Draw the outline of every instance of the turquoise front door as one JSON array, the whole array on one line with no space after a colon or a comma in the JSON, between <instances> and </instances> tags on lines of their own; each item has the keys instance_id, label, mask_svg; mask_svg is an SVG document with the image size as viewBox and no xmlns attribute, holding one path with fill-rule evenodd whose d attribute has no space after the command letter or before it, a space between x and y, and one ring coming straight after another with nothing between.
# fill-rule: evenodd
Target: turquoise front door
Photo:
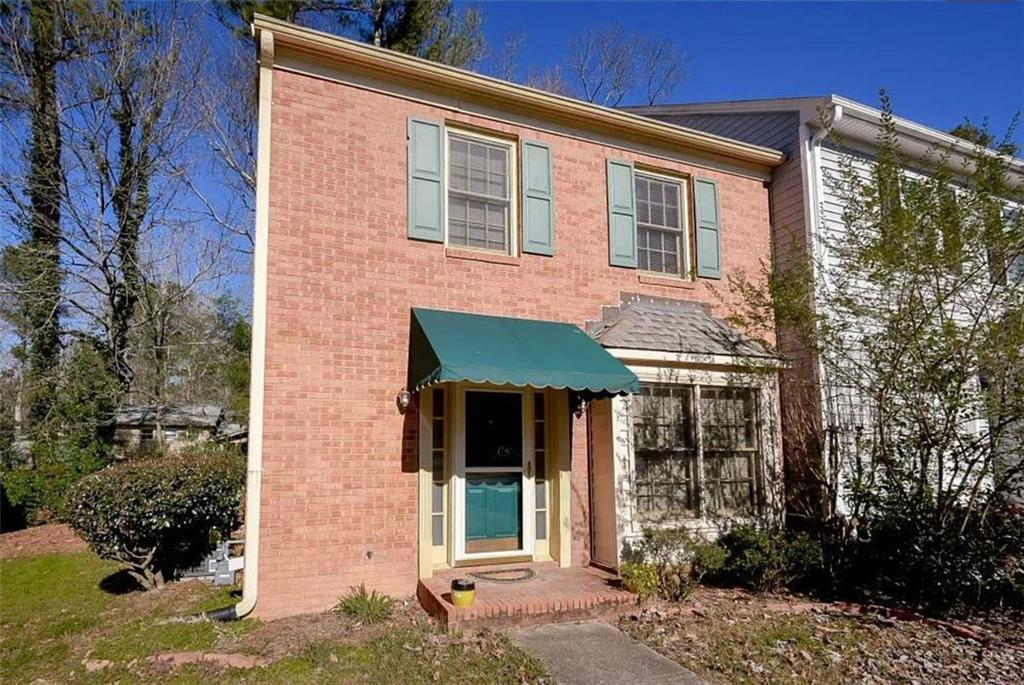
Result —
<instances>
[{"instance_id":1,"label":"turquoise front door","mask_svg":"<svg viewBox=\"0 0 1024 685\"><path fill-rule=\"evenodd\" d=\"M514 474L491 476L467 476L466 485L466 541L481 540L519 539L522 519L521 502L521 474Z\"/></svg>"},{"instance_id":2,"label":"turquoise front door","mask_svg":"<svg viewBox=\"0 0 1024 685\"><path fill-rule=\"evenodd\" d=\"M506 553L524 550L524 486L524 440L523 393L468 390L465 394L465 473L464 508L465 554L472 555Z\"/></svg>"}]
</instances>

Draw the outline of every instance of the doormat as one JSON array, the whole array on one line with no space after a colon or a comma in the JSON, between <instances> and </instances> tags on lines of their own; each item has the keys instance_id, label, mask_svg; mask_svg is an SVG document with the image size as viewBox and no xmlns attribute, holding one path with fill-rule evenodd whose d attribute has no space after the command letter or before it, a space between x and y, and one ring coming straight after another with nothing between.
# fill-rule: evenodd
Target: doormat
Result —
<instances>
[{"instance_id":1,"label":"doormat","mask_svg":"<svg viewBox=\"0 0 1024 685\"><path fill-rule=\"evenodd\" d=\"M536 574L531 568L519 568L507 569L488 571L472 572L468 574L481 580L498 583L511 583L522 582L535 578Z\"/></svg>"}]
</instances>

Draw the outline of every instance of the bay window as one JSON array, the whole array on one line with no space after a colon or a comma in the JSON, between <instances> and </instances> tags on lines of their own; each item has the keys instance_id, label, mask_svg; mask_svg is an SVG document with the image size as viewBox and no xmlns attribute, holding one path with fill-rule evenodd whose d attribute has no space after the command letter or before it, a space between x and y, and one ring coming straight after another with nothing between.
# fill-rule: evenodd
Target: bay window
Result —
<instances>
[{"instance_id":1,"label":"bay window","mask_svg":"<svg viewBox=\"0 0 1024 685\"><path fill-rule=\"evenodd\" d=\"M749 387L723 387L699 385L644 384L633 401L634 475L634 495L637 514L644 522L667 522L704 516L754 514L759 503L758 478L760 451L757 390Z\"/></svg>"}]
</instances>

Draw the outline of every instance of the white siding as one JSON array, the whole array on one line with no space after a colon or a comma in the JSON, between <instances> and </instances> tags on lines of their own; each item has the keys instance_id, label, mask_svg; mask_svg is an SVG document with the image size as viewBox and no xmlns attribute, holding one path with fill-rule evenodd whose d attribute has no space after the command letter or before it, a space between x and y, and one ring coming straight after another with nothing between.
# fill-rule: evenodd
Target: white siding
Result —
<instances>
[{"instance_id":1,"label":"white siding","mask_svg":"<svg viewBox=\"0 0 1024 685\"><path fill-rule=\"evenodd\" d=\"M817 276L817 287L821 293L833 289L856 295L863 303L877 302L877 306L884 307L885 303L878 300L879 291L863 278L858 278L849 265L843 263L832 247L843 242L847 229L843 217L845 202L835 185L850 165L863 178L868 178L873 171L874 159L870 153L840 150L828 144L817 147L816 156L819 199L818 221L812 236L817 261L822 267ZM839 482L842 487L861 465L855 447L860 430L870 431L873 401L870 395L870 370L855 361L844 361L839 367L846 370L839 373L831 372L825 363L820 370L824 428L834 428L832 447L845 457L839 464ZM947 310L954 320L967 324L972 321L972 313L982 310L973 300L975 296L982 298L984 294L964 292L960 301L951 303ZM861 321L852 326L848 333L848 348L843 356L857 360L856 341L870 332L870 322ZM980 419L974 422L973 430L979 432L987 430L987 421ZM909 178L924 178L919 170L909 170L905 172ZM839 508L844 511L844 488L840 487ZM835 316L837 312L821 310L822 314ZM819 307L827 304L819 295ZM854 382L846 382L853 377L859 379Z\"/></svg>"}]
</instances>

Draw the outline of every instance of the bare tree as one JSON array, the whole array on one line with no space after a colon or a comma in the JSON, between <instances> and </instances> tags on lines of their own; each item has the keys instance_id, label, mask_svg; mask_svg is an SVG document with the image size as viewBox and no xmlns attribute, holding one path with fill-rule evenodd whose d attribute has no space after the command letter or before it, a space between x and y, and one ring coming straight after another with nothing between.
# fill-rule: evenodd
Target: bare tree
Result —
<instances>
[{"instance_id":1,"label":"bare tree","mask_svg":"<svg viewBox=\"0 0 1024 685\"><path fill-rule=\"evenodd\" d=\"M179 175L197 201L197 219L207 221L219 228L243 254L251 252L254 244L253 224L256 182L257 68L249 43L239 43L231 46L226 62L203 71L203 87L197 99L201 132L213 163L209 166L216 184L212 189L199 186L188 173Z\"/></svg>"},{"instance_id":2,"label":"bare tree","mask_svg":"<svg viewBox=\"0 0 1024 685\"><path fill-rule=\"evenodd\" d=\"M518 69L519 55L525 36L521 30L514 30L506 37L500 50L491 56L488 72L495 77L507 81L515 81Z\"/></svg>"},{"instance_id":3,"label":"bare tree","mask_svg":"<svg viewBox=\"0 0 1024 685\"><path fill-rule=\"evenodd\" d=\"M588 29L569 43L570 54L566 69L574 78L583 100L608 106L617 106L635 85L637 76L634 48L625 33L618 26L600 31Z\"/></svg>"},{"instance_id":4,"label":"bare tree","mask_svg":"<svg viewBox=\"0 0 1024 685\"><path fill-rule=\"evenodd\" d=\"M643 100L646 105L654 105L667 99L683 81L686 75L685 62L685 55L672 39L645 36L637 41L637 75L643 91Z\"/></svg>"},{"instance_id":5,"label":"bare tree","mask_svg":"<svg viewBox=\"0 0 1024 685\"><path fill-rule=\"evenodd\" d=\"M569 57L564 61L547 69L531 70L526 79L527 85L558 94L576 97L592 103L615 107L630 99L639 100L648 105L665 101L685 79L685 55L676 42L670 39L630 34L618 27L603 29L587 29L569 42ZM505 64L504 73L514 73L515 69ZM505 60L514 59L515 54L504 55Z\"/></svg>"},{"instance_id":6,"label":"bare tree","mask_svg":"<svg viewBox=\"0 0 1024 685\"><path fill-rule=\"evenodd\" d=\"M557 65L553 67L539 71L531 70L526 77L525 84L531 87L546 91L554 94L569 97L575 97L577 92L573 85L566 79L561 68Z\"/></svg>"},{"instance_id":7,"label":"bare tree","mask_svg":"<svg viewBox=\"0 0 1024 685\"><path fill-rule=\"evenodd\" d=\"M140 323L139 306L147 287L147 273L158 272L165 261L188 262L188 281L192 286L226 269L223 233L191 219L186 195L199 154L194 137L198 130L196 87L202 55L184 53L186 38L195 31L199 15L189 8L172 5L128 9L120 5L96 5L91 16L95 30L89 54L64 76L63 90L69 104L61 123L67 163L65 215L62 242L67 275L66 302L79 330L97 331L125 394L133 390L135 349L131 330Z\"/></svg>"}]
</instances>

